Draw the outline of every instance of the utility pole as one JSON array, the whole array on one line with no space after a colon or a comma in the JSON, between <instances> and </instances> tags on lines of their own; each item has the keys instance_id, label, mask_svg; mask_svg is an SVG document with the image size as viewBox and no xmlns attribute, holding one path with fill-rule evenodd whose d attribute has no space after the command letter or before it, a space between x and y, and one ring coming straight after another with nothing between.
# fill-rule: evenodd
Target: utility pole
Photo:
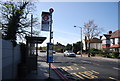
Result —
<instances>
[{"instance_id":1,"label":"utility pole","mask_svg":"<svg viewBox=\"0 0 120 81\"><path fill-rule=\"evenodd\" d=\"M33 18L33 14L31 14L31 38L32 36L32 24Z\"/></svg>"},{"instance_id":2,"label":"utility pole","mask_svg":"<svg viewBox=\"0 0 120 81\"><path fill-rule=\"evenodd\" d=\"M30 45L30 53L32 56L33 52L32 50L33 50L32 46L33 48L33 44L31 42ZM31 38L32 36L32 24L33 18L33 14L31 14Z\"/></svg>"}]
</instances>

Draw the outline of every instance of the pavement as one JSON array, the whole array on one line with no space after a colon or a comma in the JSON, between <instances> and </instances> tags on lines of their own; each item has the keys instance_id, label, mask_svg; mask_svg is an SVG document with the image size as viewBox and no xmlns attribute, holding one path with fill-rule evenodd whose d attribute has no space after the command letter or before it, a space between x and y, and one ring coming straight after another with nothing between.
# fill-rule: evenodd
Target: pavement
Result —
<instances>
[{"instance_id":1,"label":"pavement","mask_svg":"<svg viewBox=\"0 0 120 81\"><path fill-rule=\"evenodd\" d=\"M25 80L36 81L62 81L62 80L59 75L60 74L57 74L55 70L51 67L50 72L50 78L49 75L49 64L45 62L38 62L38 70L37 71L33 71L29 74L27 76L25 79Z\"/></svg>"}]
</instances>

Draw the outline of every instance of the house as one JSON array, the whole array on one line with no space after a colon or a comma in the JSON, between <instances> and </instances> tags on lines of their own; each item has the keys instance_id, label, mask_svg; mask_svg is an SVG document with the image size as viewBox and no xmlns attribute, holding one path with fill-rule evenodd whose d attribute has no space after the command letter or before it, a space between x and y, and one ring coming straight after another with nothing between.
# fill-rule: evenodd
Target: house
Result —
<instances>
[{"instance_id":1,"label":"house","mask_svg":"<svg viewBox=\"0 0 120 81\"><path fill-rule=\"evenodd\" d=\"M110 39L112 32L113 31L109 31L109 33L107 34L103 34L102 39L101 37L102 43L102 48L109 48L110 46Z\"/></svg>"},{"instance_id":2,"label":"house","mask_svg":"<svg viewBox=\"0 0 120 81\"><path fill-rule=\"evenodd\" d=\"M89 49L89 45L90 45L90 49L94 48L97 49L102 49L102 40L95 37L93 39L89 40L84 40L83 43L83 49L85 50Z\"/></svg>"},{"instance_id":3,"label":"house","mask_svg":"<svg viewBox=\"0 0 120 81\"><path fill-rule=\"evenodd\" d=\"M120 29L118 30L117 30L111 34L110 41L111 41L110 48L114 50L115 51L119 51L120 53Z\"/></svg>"},{"instance_id":4,"label":"house","mask_svg":"<svg viewBox=\"0 0 120 81\"><path fill-rule=\"evenodd\" d=\"M97 49L102 49L102 40L97 38L94 38L90 40L90 49L94 48Z\"/></svg>"},{"instance_id":5,"label":"house","mask_svg":"<svg viewBox=\"0 0 120 81\"><path fill-rule=\"evenodd\" d=\"M64 47L66 47L60 43L56 42L58 43L54 45L54 50L58 52L63 52L64 51Z\"/></svg>"}]
</instances>

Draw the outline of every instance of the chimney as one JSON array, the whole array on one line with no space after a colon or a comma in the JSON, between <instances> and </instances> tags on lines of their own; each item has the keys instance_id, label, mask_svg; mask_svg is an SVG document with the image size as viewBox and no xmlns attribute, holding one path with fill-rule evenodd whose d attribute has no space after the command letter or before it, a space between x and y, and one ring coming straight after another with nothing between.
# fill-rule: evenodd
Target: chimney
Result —
<instances>
[{"instance_id":1,"label":"chimney","mask_svg":"<svg viewBox=\"0 0 120 81\"><path fill-rule=\"evenodd\" d=\"M100 36L100 40L102 37L103 36Z\"/></svg>"},{"instance_id":2,"label":"chimney","mask_svg":"<svg viewBox=\"0 0 120 81\"><path fill-rule=\"evenodd\" d=\"M112 33L112 31L109 31L109 35L113 34Z\"/></svg>"},{"instance_id":3,"label":"chimney","mask_svg":"<svg viewBox=\"0 0 120 81\"><path fill-rule=\"evenodd\" d=\"M86 42L87 38L85 35L85 40Z\"/></svg>"}]
</instances>

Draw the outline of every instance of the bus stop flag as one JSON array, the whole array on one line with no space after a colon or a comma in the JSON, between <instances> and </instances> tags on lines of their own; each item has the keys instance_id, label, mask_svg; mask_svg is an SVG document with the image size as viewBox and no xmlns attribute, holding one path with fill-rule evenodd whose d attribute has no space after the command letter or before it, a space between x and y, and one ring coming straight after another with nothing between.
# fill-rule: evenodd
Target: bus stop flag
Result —
<instances>
[{"instance_id":1,"label":"bus stop flag","mask_svg":"<svg viewBox=\"0 0 120 81\"><path fill-rule=\"evenodd\" d=\"M49 31L49 27L50 17L50 13L48 12L42 12L42 20L41 27L41 31Z\"/></svg>"}]
</instances>

